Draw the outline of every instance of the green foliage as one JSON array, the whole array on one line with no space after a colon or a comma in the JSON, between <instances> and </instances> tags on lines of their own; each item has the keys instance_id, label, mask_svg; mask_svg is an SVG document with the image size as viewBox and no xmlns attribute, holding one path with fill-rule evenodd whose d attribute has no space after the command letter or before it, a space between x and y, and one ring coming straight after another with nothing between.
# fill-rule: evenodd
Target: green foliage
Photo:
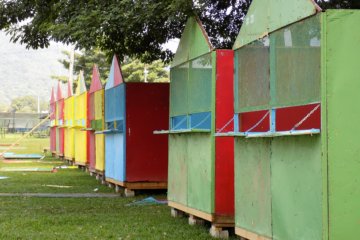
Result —
<instances>
[{"instance_id":1,"label":"green foliage","mask_svg":"<svg viewBox=\"0 0 360 240\"><path fill-rule=\"evenodd\" d=\"M106 54L98 49L93 49L89 50L83 50L79 52L75 52L74 57L74 73L76 74L73 79L76 79L78 73L82 70L84 71L84 75L87 88L91 85L92 72L94 64L98 66L100 74L101 79L104 83L108 76L110 70L109 65L111 60L108 59ZM63 68L69 69L70 63L70 51L61 51L65 58L57 60L65 67ZM51 78L65 83L68 81L68 76L51 76Z\"/></svg>"},{"instance_id":2,"label":"green foliage","mask_svg":"<svg viewBox=\"0 0 360 240\"><path fill-rule=\"evenodd\" d=\"M163 49L162 45L175 38L180 38L187 17L198 14L214 46L218 48L231 48L239 31L244 17L250 5L251 0L159 0L144 0L140 1L126 0L103 1L99 0L76 1L72 0L55 0L51 1L39 0L0 0L0 30L4 30L11 34L12 41L24 44L29 48L43 48L48 46L51 40L62 42L68 44L75 44L78 49L92 49L97 46L109 56L117 54L122 61L126 56L140 59L148 63L158 59L170 61L174 54L168 50ZM315 0L324 8L360 8L359 0Z\"/></svg>"},{"instance_id":3,"label":"green foliage","mask_svg":"<svg viewBox=\"0 0 360 240\"><path fill-rule=\"evenodd\" d=\"M145 82L145 66L147 73L147 82L169 82L169 71L166 70L164 64L161 60L157 60L152 62L148 64L144 63L137 59L133 60L127 57L121 67L122 73L125 81L130 82ZM93 63L98 65L102 82L105 83L108 77L110 69L111 59L107 58L106 54L101 51L97 49L98 50L84 50L75 54L74 65L74 70L76 74L81 70L83 70L86 84L88 89L89 89L91 83ZM65 67L63 68L69 69L70 61L70 52L66 51L62 51L65 56L65 59L60 59L59 62ZM64 83L68 81L68 76L52 76L53 79L61 81ZM76 82L74 84L76 87Z\"/></svg>"},{"instance_id":4,"label":"green foliage","mask_svg":"<svg viewBox=\"0 0 360 240\"><path fill-rule=\"evenodd\" d=\"M139 60L134 60L122 66L122 70L123 76L126 82L145 82L145 74L146 76L146 81L149 82L169 82L169 71L166 70L164 65L162 61L158 60L151 63L152 64L147 64L143 63ZM145 73L146 70L146 75Z\"/></svg>"},{"instance_id":5,"label":"green foliage","mask_svg":"<svg viewBox=\"0 0 360 240\"><path fill-rule=\"evenodd\" d=\"M32 96L21 96L23 97L18 97L13 99L11 102L9 109L15 110L16 112L29 113L33 113L37 112L38 105L37 98ZM40 110L47 110L48 108L48 103L45 101L40 100Z\"/></svg>"},{"instance_id":6,"label":"green foliage","mask_svg":"<svg viewBox=\"0 0 360 240\"><path fill-rule=\"evenodd\" d=\"M318 0L316 1L319 5L319 6L323 8L324 9L360 9L360 1L356 0L328 0L330 1L322 0Z\"/></svg>"},{"instance_id":7,"label":"green foliage","mask_svg":"<svg viewBox=\"0 0 360 240\"><path fill-rule=\"evenodd\" d=\"M125 0L106 1L100 0L77 1L59 0L54 1L36 0L2 0L0 7L0 29L4 29L12 35L12 40L20 42L31 48L46 48L51 40L75 44L80 49L91 49L95 47L99 47L110 55L117 54L121 61L126 56L140 59L148 63L158 59L170 61L174 55L171 51L163 49L162 45L174 38L180 38L187 16L198 15L205 24L206 29L216 47L231 48L240 28L242 20L251 0L198 0L195 5L192 0L145 0L141 1ZM20 25L16 25L26 19L28 20Z\"/></svg>"},{"instance_id":8,"label":"green foliage","mask_svg":"<svg viewBox=\"0 0 360 240\"><path fill-rule=\"evenodd\" d=\"M10 107L2 103L0 103L0 112L7 112L9 108Z\"/></svg>"}]
</instances>

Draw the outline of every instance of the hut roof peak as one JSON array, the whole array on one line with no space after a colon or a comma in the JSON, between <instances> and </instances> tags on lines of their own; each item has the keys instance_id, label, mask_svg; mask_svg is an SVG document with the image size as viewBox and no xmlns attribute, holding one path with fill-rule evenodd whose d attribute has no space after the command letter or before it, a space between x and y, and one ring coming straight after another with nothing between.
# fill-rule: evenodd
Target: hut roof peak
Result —
<instances>
[{"instance_id":1,"label":"hut roof peak","mask_svg":"<svg viewBox=\"0 0 360 240\"><path fill-rule=\"evenodd\" d=\"M78 78L76 91L76 95L79 95L85 92L86 92L86 87L84 78L83 71L80 71Z\"/></svg>"},{"instance_id":2,"label":"hut roof peak","mask_svg":"<svg viewBox=\"0 0 360 240\"><path fill-rule=\"evenodd\" d=\"M62 91L60 81L58 81L57 89L57 93L56 100L59 100L63 98L62 93Z\"/></svg>"},{"instance_id":3,"label":"hut roof peak","mask_svg":"<svg viewBox=\"0 0 360 240\"><path fill-rule=\"evenodd\" d=\"M105 89L109 89L117 86L123 83L124 81L122 75L121 69L118 61L116 55L114 55L111 67L110 72L107 83L106 84Z\"/></svg>"},{"instance_id":4,"label":"hut roof peak","mask_svg":"<svg viewBox=\"0 0 360 240\"><path fill-rule=\"evenodd\" d=\"M54 87L52 87L51 92L50 103L53 103L57 100L55 98Z\"/></svg>"},{"instance_id":5,"label":"hut roof peak","mask_svg":"<svg viewBox=\"0 0 360 240\"><path fill-rule=\"evenodd\" d=\"M92 93L94 92L102 89L102 84L100 78L100 76L98 68L96 64L94 64L93 69L92 76L92 80L89 92Z\"/></svg>"},{"instance_id":6,"label":"hut roof peak","mask_svg":"<svg viewBox=\"0 0 360 240\"><path fill-rule=\"evenodd\" d=\"M262 38L266 36L270 33L283 27L306 18L318 13L322 9L312 0L253 0L249 9L234 45L233 49L239 48L254 41Z\"/></svg>"},{"instance_id":7,"label":"hut roof peak","mask_svg":"<svg viewBox=\"0 0 360 240\"><path fill-rule=\"evenodd\" d=\"M212 51L213 47L207 34L199 18L197 17L189 17L186 24L177 50L172 63L172 66L180 65L181 64L192 59L194 59Z\"/></svg>"}]
</instances>

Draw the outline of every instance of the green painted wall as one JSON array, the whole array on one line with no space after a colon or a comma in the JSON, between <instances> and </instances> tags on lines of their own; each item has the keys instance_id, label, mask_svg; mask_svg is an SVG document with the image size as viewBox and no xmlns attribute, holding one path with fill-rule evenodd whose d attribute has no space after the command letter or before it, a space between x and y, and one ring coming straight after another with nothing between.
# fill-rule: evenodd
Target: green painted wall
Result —
<instances>
[{"instance_id":1,"label":"green painted wall","mask_svg":"<svg viewBox=\"0 0 360 240\"><path fill-rule=\"evenodd\" d=\"M294 136L266 139L252 139L236 138L235 143L235 186L236 226L276 239L283 240L301 239L308 240L329 240L358 239L360 234L360 173L360 145L356 137L360 135L360 130L357 126L360 119L360 69L359 65L360 53L360 32L358 28L360 21L360 11L352 10L330 10L321 14L321 18L313 18L317 21L321 19L321 75L316 71L317 78L321 78L322 132L320 136ZM285 29L279 31L278 42L285 34ZM319 53L314 54L314 58L319 59ZM310 93L303 90L304 94Z\"/></svg>"},{"instance_id":2,"label":"green painted wall","mask_svg":"<svg viewBox=\"0 0 360 240\"><path fill-rule=\"evenodd\" d=\"M194 134L171 134L169 137L169 163L168 198L170 200L207 213L213 213L214 197L213 177L214 171L212 148L213 137L211 137L210 133L196 133Z\"/></svg>"},{"instance_id":3,"label":"green painted wall","mask_svg":"<svg viewBox=\"0 0 360 240\"><path fill-rule=\"evenodd\" d=\"M321 140L319 136L298 136L294 137L289 137L273 138L271 146L271 179L272 211L273 239L289 240L292 239L307 239L318 240L322 239L322 191L321 158Z\"/></svg>"},{"instance_id":4,"label":"green painted wall","mask_svg":"<svg viewBox=\"0 0 360 240\"><path fill-rule=\"evenodd\" d=\"M181 134L169 135L169 148L168 171L168 200L176 202L187 206L187 199L188 171L188 159L187 161L188 155L187 151L188 145L188 136Z\"/></svg>"},{"instance_id":5,"label":"green painted wall","mask_svg":"<svg viewBox=\"0 0 360 240\"><path fill-rule=\"evenodd\" d=\"M329 240L346 239L359 239L360 233L360 146L358 139L360 132L359 124L360 116L360 109L359 105L360 99L360 60L360 33L359 29L360 17L360 12L352 10L326 11L326 62L326 92L324 92L327 104L327 131L328 165L329 205Z\"/></svg>"},{"instance_id":6,"label":"green painted wall","mask_svg":"<svg viewBox=\"0 0 360 240\"><path fill-rule=\"evenodd\" d=\"M188 165L188 206L207 213L213 213L214 191L213 182L215 181L214 177L214 167L212 149L212 143L214 140L210 133L197 133L188 135L188 147L187 151L188 153L187 157Z\"/></svg>"},{"instance_id":7,"label":"green painted wall","mask_svg":"<svg viewBox=\"0 0 360 240\"><path fill-rule=\"evenodd\" d=\"M263 236L270 237L272 236L271 219L271 200L270 177L271 139L248 139L236 138L235 141L235 195L235 212L236 226L258 234Z\"/></svg>"}]
</instances>

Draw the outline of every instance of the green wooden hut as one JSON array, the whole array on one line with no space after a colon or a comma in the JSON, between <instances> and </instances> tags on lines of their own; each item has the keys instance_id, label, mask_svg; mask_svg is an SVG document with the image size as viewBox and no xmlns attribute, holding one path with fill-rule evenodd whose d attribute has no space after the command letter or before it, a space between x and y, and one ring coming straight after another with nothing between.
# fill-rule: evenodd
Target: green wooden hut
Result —
<instances>
[{"instance_id":1,"label":"green wooden hut","mask_svg":"<svg viewBox=\"0 0 360 240\"><path fill-rule=\"evenodd\" d=\"M194 223L199 218L211 222L212 226L211 231L212 235L223 235L227 233L221 228L234 226L234 212L233 145L234 141L232 137L216 139L214 133L233 117L233 50L218 50L213 48L205 31L199 19L193 17L188 19L170 70L171 75L170 92L170 130L157 132L169 134L169 160L168 183L168 195L169 205L172 209L172 213L184 212L190 215L189 222ZM233 129L231 124L228 129Z\"/></svg>"},{"instance_id":2,"label":"green wooden hut","mask_svg":"<svg viewBox=\"0 0 360 240\"><path fill-rule=\"evenodd\" d=\"M235 129L233 133L217 134L221 136L235 136L235 216L236 234L250 240L269 239L287 240L302 239L323 240L336 239L358 239L360 234L359 222L360 216L360 160L360 147L357 140L360 130L357 126L360 118L360 109L357 105L360 101L360 70L357 59L360 55L360 31L357 27L360 21L360 11L352 10L329 10L324 12L311 0L253 0L234 47L235 53Z\"/></svg>"}]
</instances>

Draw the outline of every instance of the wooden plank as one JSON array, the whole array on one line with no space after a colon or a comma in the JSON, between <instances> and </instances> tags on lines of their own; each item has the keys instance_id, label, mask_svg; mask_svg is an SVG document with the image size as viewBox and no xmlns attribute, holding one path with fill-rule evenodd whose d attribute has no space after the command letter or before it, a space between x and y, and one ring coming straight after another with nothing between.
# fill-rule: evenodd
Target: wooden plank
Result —
<instances>
[{"instance_id":1,"label":"wooden plank","mask_svg":"<svg viewBox=\"0 0 360 240\"><path fill-rule=\"evenodd\" d=\"M104 175L104 171L103 170L99 170L95 168L95 170L94 168L95 173L102 175Z\"/></svg>"},{"instance_id":2,"label":"wooden plank","mask_svg":"<svg viewBox=\"0 0 360 240\"><path fill-rule=\"evenodd\" d=\"M167 189L167 182L135 182L131 183L129 182L125 182L125 187L131 189L163 189Z\"/></svg>"},{"instance_id":3,"label":"wooden plank","mask_svg":"<svg viewBox=\"0 0 360 240\"><path fill-rule=\"evenodd\" d=\"M235 227L235 234L244 238L251 240L272 240L272 238L270 238L263 236L257 234L241 228L237 227Z\"/></svg>"},{"instance_id":4,"label":"wooden plank","mask_svg":"<svg viewBox=\"0 0 360 240\"><path fill-rule=\"evenodd\" d=\"M235 221L234 216L222 215L214 215L215 219L213 225L217 227L234 227L235 225Z\"/></svg>"},{"instance_id":5,"label":"wooden plank","mask_svg":"<svg viewBox=\"0 0 360 240\"><path fill-rule=\"evenodd\" d=\"M191 215L193 215L197 217L201 218L210 222L213 222L215 218L214 218L213 214L205 213L201 211L185 206L181 204L176 203L171 201L168 201L168 206L169 206L187 213Z\"/></svg>"},{"instance_id":6,"label":"wooden plank","mask_svg":"<svg viewBox=\"0 0 360 240\"><path fill-rule=\"evenodd\" d=\"M206 213L183 205L181 204L170 201L168 201L168 206L194 216L208 221L212 223L213 226L218 227L234 227L235 223L234 218L233 216L218 215Z\"/></svg>"},{"instance_id":7,"label":"wooden plank","mask_svg":"<svg viewBox=\"0 0 360 240\"><path fill-rule=\"evenodd\" d=\"M167 182L123 182L115 180L111 178L106 178L105 180L110 183L112 183L116 185L122 186L122 187L134 190L151 189L167 189Z\"/></svg>"},{"instance_id":8,"label":"wooden plank","mask_svg":"<svg viewBox=\"0 0 360 240\"><path fill-rule=\"evenodd\" d=\"M76 162L76 160L74 164L80 166L87 166L87 164L83 162Z\"/></svg>"}]
</instances>

